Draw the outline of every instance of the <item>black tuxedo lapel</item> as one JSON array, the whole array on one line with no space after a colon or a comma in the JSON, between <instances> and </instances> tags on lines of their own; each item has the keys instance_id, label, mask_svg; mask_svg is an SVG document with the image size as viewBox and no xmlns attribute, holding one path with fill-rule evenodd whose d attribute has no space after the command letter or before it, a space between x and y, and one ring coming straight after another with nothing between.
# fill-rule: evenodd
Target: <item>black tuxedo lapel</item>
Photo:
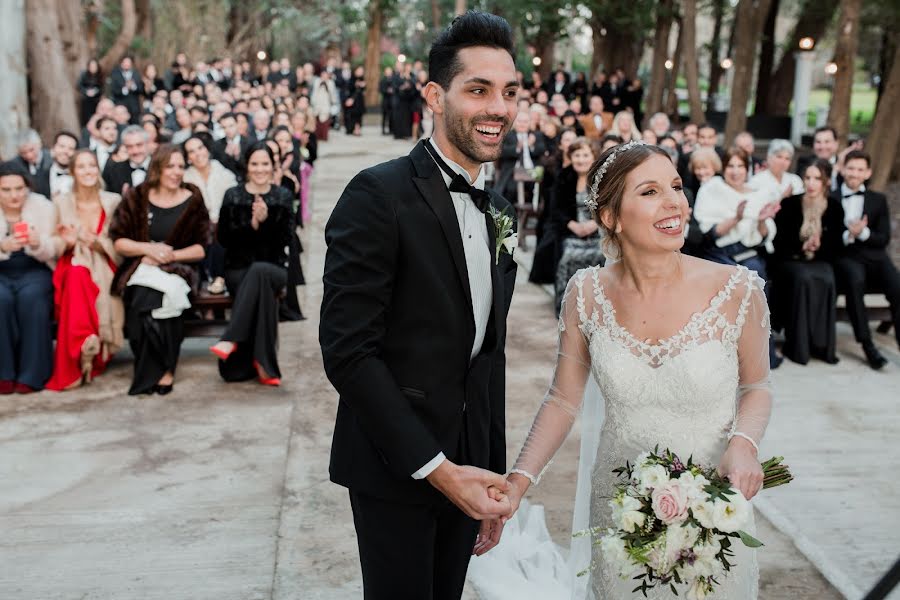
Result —
<instances>
[{"instance_id":1,"label":"black tuxedo lapel","mask_svg":"<svg viewBox=\"0 0 900 600\"><path fill-rule=\"evenodd\" d=\"M414 178L414 182L426 202L437 217L448 245L465 295L473 329L474 331L474 311L472 307L472 298L462 238L457 217L449 191L438 167L423 146L424 141L418 144L409 155L415 166L418 176Z\"/></svg>"}]
</instances>

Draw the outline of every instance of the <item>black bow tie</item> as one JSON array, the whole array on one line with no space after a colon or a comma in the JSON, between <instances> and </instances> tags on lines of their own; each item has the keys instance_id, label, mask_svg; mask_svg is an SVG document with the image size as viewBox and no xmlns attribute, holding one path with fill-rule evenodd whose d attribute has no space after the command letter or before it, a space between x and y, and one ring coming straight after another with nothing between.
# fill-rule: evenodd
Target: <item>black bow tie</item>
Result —
<instances>
[{"instance_id":1,"label":"black bow tie","mask_svg":"<svg viewBox=\"0 0 900 600\"><path fill-rule=\"evenodd\" d=\"M137 171L146 171L146 169L144 166L140 165L130 165L132 166L132 170Z\"/></svg>"},{"instance_id":2,"label":"black bow tie","mask_svg":"<svg viewBox=\"0 0 900 600\"><path fill-rule=\"evenodd\" d=\"M845 199L856 196L860 196L864 195L864 192L860 191L856 191L858 192L851 192L847 194L843 194L842 198Z\"/></svg>"},{"instance_id":3,"label":"black bow tie","mask_svg":"<svg viewBox=\"0 0 900 600\"><path fill-rule=\"evenodd\" d=\"M70 174L68 169L57 169L59 170L54 170L54 174L57 176L68 175Z\"/></svg>"},{"instance_id":4,"label":"black bow tie","mask_svg":"<svg viewBox=\"0 0 900 600\"><path fill-rule=\"evenodd\" d=\"M478 210L485 213L489 204L490 195L487 191L476 188L468 183L463 175L455 172L435 153L428 148L431 142L428 140L424 142L426 150L443 172L452 178L448 189L453 192L469 194L473 202Z\"/></svg>"}]
</instances>

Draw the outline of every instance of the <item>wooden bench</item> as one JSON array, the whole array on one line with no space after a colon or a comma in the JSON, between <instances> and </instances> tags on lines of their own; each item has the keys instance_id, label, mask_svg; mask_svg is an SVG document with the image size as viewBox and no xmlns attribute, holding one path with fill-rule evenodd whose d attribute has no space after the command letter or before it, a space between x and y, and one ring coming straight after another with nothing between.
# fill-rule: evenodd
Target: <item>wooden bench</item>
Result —
<instances>
[{"instance_id":1,"label":"wooden bench","mask_svg":"<svg viewBox=\"0 0 900 600\"><path fill-rule=\"evenodd\" d=\"M539 217L544 208L543 203L540 199L540 190L541 180L533 177L528 171L517 169L514 175L517 191L517 196L515 206L517 217L517 232L520 245L525 246L526 240L529 235L536 235L536 228ZM525 183L533 184L532 199L526 198Z\"/></svg>"},{"instance_id":2,"label":"wooden bench","mask_svg":"<svg viewBox=\"0 0 900 600\"><path fill-rule=\"evenodd\" d=\"M196 296L194 297L190 315L185 320L185 337L209 337L218 338L223 334L229 321L225 316L226 311L230 310L233 304L233 298L226 292L222 294L211 294L207 288L208 284L204 282ZM204 318L205 314L211 310L222 317L215 317L211 319Z\"/></svg>"}]
</instances>

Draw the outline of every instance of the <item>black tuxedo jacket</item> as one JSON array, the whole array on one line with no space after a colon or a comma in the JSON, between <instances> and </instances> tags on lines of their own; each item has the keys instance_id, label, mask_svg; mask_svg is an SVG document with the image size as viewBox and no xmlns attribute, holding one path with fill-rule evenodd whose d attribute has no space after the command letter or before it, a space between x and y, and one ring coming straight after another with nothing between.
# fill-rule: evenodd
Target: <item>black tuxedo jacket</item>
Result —
<instances>
[{"instance_id":1,"label":"black tuxedo jacket","mask_svg":"<svg viewBox=\"0 0 900 600\"><path fill-rule=\"evenodd\" d=\"M243 160L247 150L253 142L248 136L241 136L239 145L240 147L240 159L236 159L226 153L227 139L223 138L215 141L213 145L213 157L234 173L241 182L244 176L244 170Z\"/></svg>"},{"instance_id":2,"label":"black tuxedo jacket","mask_svg":"<svg viewBox=\"0 0 900 600\"><path fill-rule=\"evenodd\" d=\"M870 230L870 237L864 241L856 240L851 244L844 247L841 255L850 257L859 256L869 259L879 259L886 256L886 249L891 240L891 223L888 205L885 195L868 189L864 193L863 214L868 217L868 226ZM842 205L842 197L839 190L830 196Z\"/></svg>"},{"instance_id":3,"label":"black tuxedo jacket","mask_svg":"<svg viewBox=\"0 0 900 600\"><path fill-rule=\"evenodd\" d=\"M51 198L50 173L51 167L53 166L39 170L33 177L33 188L35 192L44 196L49 199Z\"/></svg>"},{"instance_id":4,"label":"black tuxedo jacket","mask_svg":"<svg viewBox=\"0 0 900 600\"><path fill-rule=\"evenodd\" d=\"M501 155L499 160L496 178L493 189L509 197L514 197L516 190L514 178L515 168L522 155L518 148L518 133L511 129L504 139ZM539 131L531 131L535 137L535 143L533 149L529 149L530 155L534 165L540 165L546 150L545 136Z\"/></svg>"},{"instance_id":5,"label":"black tuxedo jacket","mask_svg":"<svg viewBox=\"0 0 900 600\"><path fill-rule=\"evenodd\" d=\"M427 503L443 498L426 480L413 480L412 475L441 452L452 461L505 473L505 353L506 321L516 276L516 264L505 251L491 268L493 303L482 350L470 361L475 329L470 288L461 234L453 204L439 169L421 142L406 156L362 171L347 185L326 226L327 250L323 280L324 288L319 335L326 374L340 395L329 468L332 482L388 500ZM516 217L508 201L491 193L493 207ZM494 224L486 213L492 256L494 251Z\"/></svg>"},{"instance_id":6,"label":"black tuxedo jacket","mask_svg":"<svg viewBox=\"0 0 900 600\"><path fill-rule=\"evenodd\" d=\"M128 160L117 162L110 159L106 164L102 174L107 191L119 194L123 194L123 188L126 184L133 188L131 176L133 170Z\"/></svg>"},{"instance_id":7,"label":"black tuxedo jacket","mask_svg":"<svg viewBox=\"0 0 900 600\"><path fill-rule=\"evenodd\" d=\"M123 94L123 89L126 85L126 81L124 73L120 67L116 67L112 72L110 76L110 86L114 102L119 105L125 105L128 109L131 116L132 123L135 123L140 115L141 107L140 96L144 94L143 82L140 75L136 70L132 69L132 79L136 86L134 90L129 90L127 94Z\"/></svg>"},{"instance_id":8,"label":"black tuxedo jacket","mask_svg":"<svg viewBox=\"0 0 900 600\"><path fill-rule=\"evenodd\" d=\"M800 155L797 160L796 174L802 178L804 177L806 168L816 160L816 157L813 153L808 155ZM839 172L835 178L837 190L838 192L840 190L841 186L844 182L843 176ZM833 170L836 165L832 165Z\"/></svg>"}]
</instances>

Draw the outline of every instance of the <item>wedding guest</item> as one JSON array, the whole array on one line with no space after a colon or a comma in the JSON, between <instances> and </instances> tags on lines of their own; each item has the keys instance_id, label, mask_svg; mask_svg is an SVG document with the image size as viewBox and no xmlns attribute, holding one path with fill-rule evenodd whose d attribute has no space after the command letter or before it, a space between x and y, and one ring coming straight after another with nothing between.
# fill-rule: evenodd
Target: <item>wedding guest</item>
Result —
<instances>
[{"instance_id":1,"label":"wedding guest","mask_svg":"<svg viewBox=\"0 0 900 600\"><path fill-rule=\"evenodd\" d=\"M144 69L141 80L143 88L143 96L146 102L150 101L158 91L165 90L165 86L163 80L159 77L157 67L152 63L148 63Z\"/></svg>"},{"instance_id":2,"label":"wedding guest","mask_svg":"<svg viewBox=\"0 0 900 600\"><path fill-rule=\"evenodd\" d=\"M844 228L842 235L843 249L833 263L839 291L845 294L847 310L856 341L861 344L870 367L876 370L881 369L887 361L873 344L864 297L868 291L881 291L889 302L896 338L900 347L900 276L887 251L891 238L891 217L885 195L866 188L865 182L871 177L871 160L868 154L860 150L853 150L846 154L843 163L843 182L840 186L840 193L832 195L842 203Z\"/></svg>"},{"instance_id":3,"label":"wedding guest","mask_svg":"<svg viewBox=\"0 0 900 600\"><path fill-rule=\"evenodd\" d=\"M292 114L291 119L292 134L298 145L304 161L312 165L317 158L317 139L314 131L310 131L308 126L310 122L309 118L306 112L299 109Z\"/></svg>"},{"instance_id":4,"label":"wedding guest","mask_svg":"<svg viewBox=\"0 0 900 600\"><path fill-rule=\"evenodd\" d=\"M112 72L110 78L110 84L112 92L112 98L116 104L127 108L131 122L135 122L137 117L140 113L141 105L140 97L144 94L142 79L134 69L132 57L126 55Z\"/></svg>"},{"instance_id":5,"label":"wedding guest","mask_svg":"<svg viewBox=\"0 0 900 600\"><path fill-rule=\"evenodd\" d=\"M556 295L555 306L558 315L561 306L562 298L569 280L579 269L595 265L603 265L605 261L601 245L599 227L586 203L590 193L588 182L588 175L597 155L589 140L585 138L578 138L569 145L567 153L572 166L561 173L556 182L554 220L554 225L560 245L555 284Z\"/></svg>"},{"instance_id":6,"label":"wedding guest","mask_svg":"<svg viewBox=\"0 0 900 600\"><path fill-rule=\"evenodd\" d=\"M693 151L688 159L688 173L683 176L684 184L685 188L690 190L696 197L701 186L715 176L722 174L722 161L713 148L698 148Z\"/></svg>"},{"instance_id":7,"label":"wedding guest","mask_svg":"<svg viewBox=\"0 0 900 600\"><path fill-rule=\"evenodd\" d=\"M25 129L18 134L17 139L17 156L11 160L24 170L29 175L33 177L40 171L49 168L52 161L50 153L43 149L40 135L33 129Z\"/></svg>"},{"instance_id":8,"label":"wedding guest","mask_svg":"<svg viewBox=\"0 0 900 600\"><path fill-rule=\"evenodd\" d=\"M837 190L843 180L838 181L839 175L838 163L839 145L837 133L833 127L827 126L823 126L818 128L814 131L813 138L813 154L799 157L797 164L797 174L803 176L807 166L817 159L821 159L827 161L832 167L831 191Z\"/></svg>"},{"instance_id":9,"label":"wedding guest","mask_svg":"<svg viewBox=\"0 0 900 600\"><path fill-rule=\"evenodd\" d=\"M314 84L310 99L310 103L316 117L316 124L315 133L319 141L327 141L331 124L331 120L335 113L334 111L338 103L338 99L337 90L329 72L324 70L319 78Z\"/></svg>"},{"instance_id":10,"label":"wedding guest","mask_svg":"<svg viewBox=\"0 0 900 600\"><path fill-rule=\"evenodd\" d=\"M260 107L259 109L255 110L252 117L252 127L249 133L250 141L263 141L268 138L270 126L271 126L271 116L268 110Z\"/></svg>"},{"instance_id":11,"label":"wedding guest","mask_svg":"<svg viewBox=\"0 0 900 600\"><path fill-rule=\"evenodd\" d=\"M648 128L654 133L654 141L650 142L644 137L644 141L655 145L658 138L668 134L671 128L671 122L669 118L665 113L657 112L650 117Z\"/></svg>"},{"instance_id":12,"label":"wedding guest","mask_svg":"<svg viewBox=\"0 0 900 600\"><path fill-rule=\"evenodd\" d=\"M382 135L386 135L390 134L392 130L391 125L392 99L395 92L393 85L394 73L392 67L385 67L382 78L379 83L379 92L381 96L381 116L382 114L381 129Z\"/></svg>"},{"instance_id":13,"label":"wedding guest","mask_svg":"<svg viewBox=\"0 0 900 600\"><path fill-rule=\"evenodd\" d=\"M572 129L578 137L584 137L584 129L575 112L571 110L566 110L561 117L561 122L563 127Z\"/></svg>"},{"instance_id":14,"label":"wedding guest","mask_svg":"<svg viewBox=\"0 0 900 600\"><path fill-rule=\"evenodd\" d=\"M590 97L589 106L589 114L583 116L578 119L584 131L584 136L593 140L598 140L611 128L614 117L614 113L605 111L604 100L598 95Z\"/></svg>"},{"instance_id":15,"label":"wedding guest","mask_svg":"<svg viewBox=\"0 0 900 600\"><path fill-rule=\"evenodd\" d=\"M790 196L781 201L781 208L775 218L779 234L774 240L775 251L770 263L775 291L772 304L772 318L777 327L784 329L785 341L782 350L784 356L799 364L807 364L811 356L836 365L836 284L831 262L842 249L843 211L839 199L829 197L831 165L820 158L807 167L804 178L805 192ZM775 159L784 162L786 156ZM790 166L790 157L785 160Z\"/></svg>"},{"instance_id":16,"label":"wedding guest","mask_svg":"<svg viewBox=\"0 0 900 600\"><path fill-rule=\"evenodd\" d=\"M99 66L99 62L95 59L90 59L87 64L86 68L80 73L77 85L80 97L80 123L82 127L86 126L89 121L96 111L98 104L102 96L102 91L104 83L104 78Z\"/></svg>"},{"instance_id":17,"label":"wedding guest","mask_svg":"<svg viewBox=\"0 0 900 600\"><path fill-rule=\"evenodd\" d=\"M52 362L52 340L51 329L53 296L52 273L56 256L56 246L53 240L54 217L52 204L45 198L30 191L28 173L14 162L0 163L0 267L0 394L28 393L42 389L51 374Z\"/></svg>"},{"instance_id":18,"label":"wedding guest","mask_svg":"<svg viewBox=\"0 0 900 600\"><path fill-rule=\"evenodd\" d=\"M147 134L148 138L147 145L147 152L152 155L163 141L157 120L155 116L151 114L147 114L142 117L141 122L141 126Z\"/></svg>"},{"instance_id":19,"label":"wedding guest","mask_svg":"<svg viewBox=\"0 0 900 600\"><path fill-rule=\"evenodd\" d=\"M145 180L151 160L148 151L149 134L139 125L133 125L126 128L121 134L121 147L127 155L127 159L119 162L112 160L108 161L103 172L103 178L106 186L106 190L114 193L123 194L126 186L133 188L141 184Z\"/></svg>"},{"instance_id":20,"label":"wedding guest","mask_svg":"<svg viewBox=\"0 0 900 600\"><path fill-rule=\"evenodd\" d=\"M545 149L543 135L539 132L530 132L530 118L527 112L519 112L513 124L512 130L507 134L503 142L497 176L494 186L495 190L513 203L517 203L517 185L515 179L516 169L532 169L543 155ZM530 197L526 190L525 198Z\"/></svg>"},{"instance_id":21,"label":"wedding guest","mask_svg":"<svg viewBox=\"0 0 900 600\"><path fill-rule=\"evenodd\" d=\"M288 248L293 230L292 196L283 187L272 184L277 160L271 148L262 142L250 147L247 160L247 182L228 191L223 203L217 236L225 251L227 287L234 300L230 322L223 336L210 350L220 358L220 372L225 381L238 381L256 377L265 385L279 385L281 376L277 358L278 316L278 298L287 283Z\"/></svg>"},{"instance_id":22,"label":"wedding guest","mask_svg":"<svg viewBox=\"0 0 900 600\"><path fill-rule=\"evenodd\" d=\"M656 145L658 141L658 137L653 129L648 128L641 133L641 137L644 142L650 145Z\"/></svg>"},{"instance_id":23,"label":"wedding guest","mask_svg":"<svg viewBox=\"0 0 900 600\"><path fill-rule=\"evenodd\" d=\"M598 155L603 152L610 148L614 147L623 143L623 140L620 136L612 134L605 134L599 142L599 147L597 151Z\"/></svg>"},{"instance_id":24,"label":"wedding guest","mask_svg":"<svg viewBox=\"0 0 900 600\"><path fill-rule=\"evenodd\" d=\"M623 97L623 107L632 111L635 123L638 124L643 121L643 116L642 104L644 92L640 78L635 78L630 81L625 90Z\"/></svg>"},{"instance_id":25,"label":"wedding guest","mask_svg":"<svg viewBox=\"0 0 900 600\"><path fill-rule=\"evenodd\" d=\"M116 143L118 139L118 130L115 121L108 117L103 117L97 121L97 127L98 137L90 136L87 147L94 152L98 159L99 166L102 173L109 159L114 153L116 149Z\"/></svg>"},{"instance_id":26,"label":"wedding guest","mask_svg":"<svg viewBox=\"0 0 900 600\"><path fill-rule=\"evenodd\" d=\"M683 190L691 210L688 225L685 231L685 243L682 249L683 253L701 258L707 255L715 243L715 229L704 232L701 228L693 212L698 191L703 184L722 172L722 164L720 159L713 149L705 148L699 148L691 154L689 161L690 172L683 179Z\"/></svg>"},{"instance_id":27,"label":"wedding guest","mask_svg":"<svg viewBox=\"0 0 900 600\"><path fill-rule=\"evenodd\" d=\"M78 144L77 135L68 131L62 131L56 134L51 152L53 160L49 168L39 171L34 178L34 190L49 199L53 198L57 195L70 191L72 186L72 176L70 172L71 161Z\"/></svg>"},{"instance_id":28,"label":"wedding guest","mask_svg":"<svg viewBox=\"0 0 900 600\"><path fill-rule=\"evenodd\" d=\"M90 150L83 149L76 152L73 158L73 189L54 198L57 218L56 245L60 256L53 274L54 302L58 325L52 376L45 388L59 391L76 387L102 374L113 355L123 344L124 310L120 299L109 294L119 259L108 233L109 223L120 201L119 195L103 191L98 160Z\"/></svg>"},{"instance_id":29,"label":"wedding guest","mask_svg":"<svg viewBox=\"0 0 900 600\"><path fill-rule=\"evenodd\" d=\"M274 129L272 135L272 139L278 146L278 152L280 159L281 169L284 175L289 177L291 181L289 189L293 188L294 198L299 198L301 175L301 171L303 160L298 145L293 136L289 127L285 126L279 126Z\"/></svg>"},{"instance_id":30,"label":"wedding guest","mask_svg":"<svg viewBox=\"0 0 900 600\"><path fill-rule=\"evenodd\" d=\"M780 139L773 139L769 144L767 155L767 168L756 173L750 180L751 185L761 189L768 188L773 198L779 199L802 194L804 190L803 180L797 175L788 171L793 161L794 153L794 147L788 140Z\"/></svg>"},{"instance_id":31,"label":"wedding guest","mask_svg":"<svg viewBox=\"0 0 900 600\"><path fill-rule=\"evenodd\" d=\"M217 160L211 157L209 142L199 135L194 135L183 144L189 167L185 170L184 181L197 187L201 192L211 222L214 230L219 219L219 214L226 191L238 184L237 179L234 173L225 167ZM224 249L214 241L207 250L207 255L204 262L205 271L210 283L207 289L211 294L221 294L225 292L224 266Z\"/></svg>"},{"instance_id":32,"label":"wedding guest","mask_svg":"<svg viewBox=\"0 0 900 600\"><path fill-rule=\"evenodd\" d=\"M627 110L624 110L617 113L614 118L610 131L611 134L619 136L625 142L627 142L641 139L640 131L637 128L633 113Z\"/></svg>"},{"instance_id":33,"label":"wedding guest","mask_svg":"<svg viewBox=\"0 0 900 600\"><path fill-rule=\"evenodd\" d=\"M114 215L109 231L115 250L125 259L113 278L112 293L123 298L126 314L126 332L135 359L133 379L129 391L130 395L153 393L165 395L172 391L179 352L183 336L183 311L191 306L187 295L197 290L199 278L197 266L205 255L204 249L210 241L210 223L202 194L198 188L183 181L186 160L182 150L174 145L162 145L152 157L145 181L125 194Z\"/></svg>"},{"instance_id":34,"label":"wedding guest","mask_svg":"<svg viewBox=\"0 0 900 600\"><path fill-rule=\"evenodd\" d=\"M236 114L230 112L220 116L219 123L224 133L224 137L214 142L213 157L238 178L243 178L242 158L251 144L251 141L239 133Z\"/></svg>"},{"instance_id":35,"label":"wedding guest","mask_svg":"<svg viewBox=\"0 0 900 600\"><path fill-rule=\"evenodd\" d=\"M747 131L742 131L735 136L734 141L734 145L747 153L751 160L751 166L748 172L748 177L751 178L762 170L762 161L755 156L755 141L753 135Z\"/></svg>"},{"instance_id":36,"label":"wedding guest","mask_svg":"<svg viewBox=\"0 0 900 600\"><path fill-rule=\"evenodd\" d=\"M715 150L724 164L728 163L725 154L726 154L725 150L721 147L717 145L718 139L718 132L713 126L705 122L698 127L697 147L711 148Z\"/></svg>"},{"instance_id":37,"label":"wedding guest","mask_svg":"<svg viewBox=\"0 0 900 600\"><path fill-rule=\"evenodd\" d=\"M398 70L395 79L395 94L393 99L394 103L392 115L392 126L395 139L410 139L413 135L413 120L414 104L419 93L416 88L416 83L411 74L411 65L407 64Z\"/></svg>"},{"instance_id":38,"label":"wedding guest","mask_svg":"<svg viewBox=\"0 0 900 600\"><path fill-rule=\"evenodd\" d=\"M365 100L364 96L366 87L364 67L358 66L354 71L348 83L347 97L343 100L345 128L348 134L357 135L361 135L362 118L365 112Z\"/></svg>"},{"instance_id":39,"label":"wedding guest","mask_svg":"<svg viewBox=\"0 0 900 600\"><path fill-rule=\"evenodd\" d=\"M583 105L587 105L588 103L589 86L584 71L580 71L576 73L575 79L571 83L571 93L574 99L576 99Z\"/></svg>"}]
</instances>

